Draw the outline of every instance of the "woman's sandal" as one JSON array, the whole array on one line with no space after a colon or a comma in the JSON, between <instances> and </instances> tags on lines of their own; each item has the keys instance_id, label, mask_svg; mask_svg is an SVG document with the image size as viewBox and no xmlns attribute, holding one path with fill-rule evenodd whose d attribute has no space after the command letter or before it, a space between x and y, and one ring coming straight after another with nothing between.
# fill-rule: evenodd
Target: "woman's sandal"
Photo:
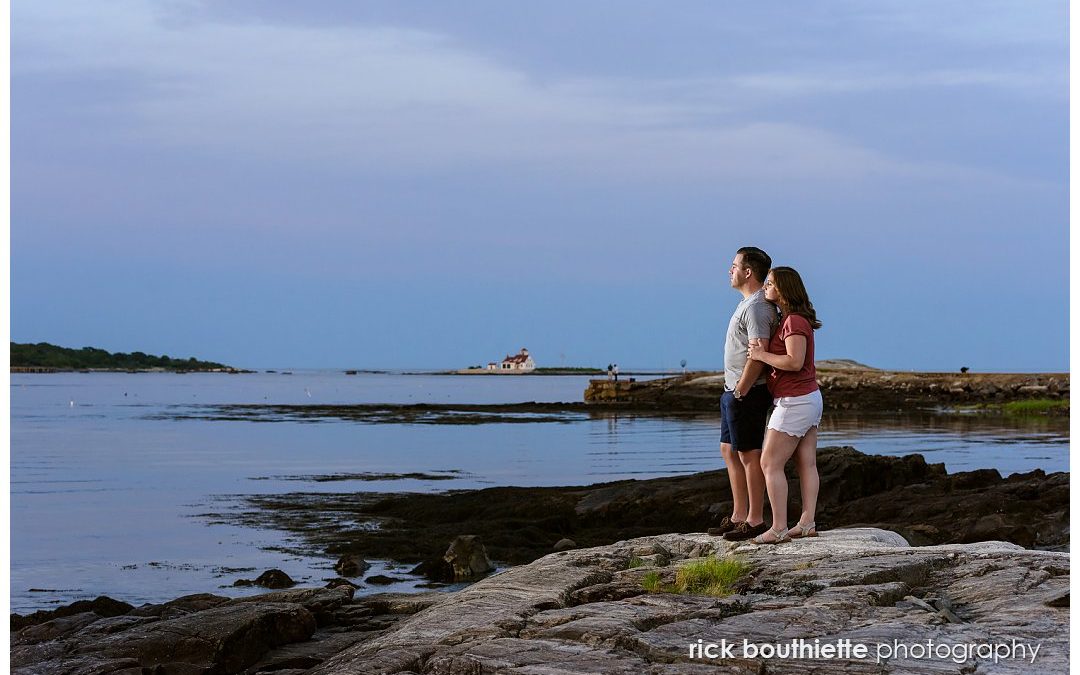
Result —
<instances>
[{"instance_id":1,"label":"woman's sandal","mask_svg":"<svg viewBox=\"0 0 1080 675\"><path fill-rule=\"evenodd\" d=\"M789 530L778 531L774 529L770 529L763 533L749 540L752 543L760 545L774 545L790 541L788 534ZM770 534L772 534L776 539L772 541L768 541L762 538Z\"/></svg>"},{"instance_id":2,"label":"woman's sandal","mask_svg":"<svg viewBox=\"0 0 1080 675\"><path fill-rule=\"evenodd\" d=\"M805 525L798 524L787 531L789 539L795 539L817 537L816 524L815 522L811 522Z\"/></svg>"}]
</instances>

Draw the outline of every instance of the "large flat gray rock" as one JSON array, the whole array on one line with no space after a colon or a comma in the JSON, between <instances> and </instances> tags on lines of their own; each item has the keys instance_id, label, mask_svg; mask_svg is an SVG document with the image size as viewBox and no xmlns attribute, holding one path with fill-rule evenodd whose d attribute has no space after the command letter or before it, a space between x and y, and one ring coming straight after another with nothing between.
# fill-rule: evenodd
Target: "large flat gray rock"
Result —
<instances>
[{"instance_id":1,"label":"large flat gray rock","mask_svg":"<svg viewBox=\"0 0 1080 675\"><path fill-rule=\"evenodd\" d=\"M1064 672L1068 670L1068 554L1030 551L1004 542L912 548L897 534L868 528L822 532L820 537L776 546L737 545L702 534L649 537L598 548L557 553L484 580L412 616L375 639L355 645L310 671L317 674L404 673L697 673L899 673ZM705 556L741 556L754 569L733 597L722 598L642 592L640 579L652 570L671 577L679 563ZM733 658L719 660L691 656L690 645L729 642L775 645L798 640L865 645L867 658L749 658L736 649ZM1028 657L987 660L951 652L944 659L917 651L922 647L1015 642L1039 648L1034 665ZM666 567L629 567L630 559L664 551L673 562Z\"/></svg>"}]
</instances>

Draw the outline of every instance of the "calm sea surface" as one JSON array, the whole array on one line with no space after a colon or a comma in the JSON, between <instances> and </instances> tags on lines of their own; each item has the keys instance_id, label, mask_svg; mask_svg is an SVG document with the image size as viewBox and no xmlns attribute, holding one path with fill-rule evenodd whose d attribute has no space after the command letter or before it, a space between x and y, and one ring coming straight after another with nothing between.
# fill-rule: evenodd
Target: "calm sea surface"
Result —
<instances>
[{"instance_id":1,"label":"calm sea surface","mask_svg":"<svg viewBox=\"0 0 1080 675\"><path fill-rule=\"evenodd\" d=\"M554 422L464 425L370 424L339 420L253 422L183 419L215 404L496 403L581 401L588 377L523 377L368 374L348 376L339 371L296 371L292 374L12 374L11 380L11 610L22 613L104 594L136 604L162 601L198 591L240 595L257 591L231 588L232 582L277 567L305 584L333 577L333 560L285 553L274 548L291 543L283 533L209 523L205 515L244 495L292 492L427 491L507 485L541 486L585 484L629 478L646 478L720 468L718 418L683 419L567 413ZM892 415L829 417L823 422L820 445L852 445L865 453L898 455L918 452L954 471L993 467L1006 474L1040 468L1048 472L1068 470L1068 420L1015 421ZM456 472L454 480L393 480L314 482L302 478L311 475ZM378 562L371 574L388 569Z\"/></svg>"}]
</instances>

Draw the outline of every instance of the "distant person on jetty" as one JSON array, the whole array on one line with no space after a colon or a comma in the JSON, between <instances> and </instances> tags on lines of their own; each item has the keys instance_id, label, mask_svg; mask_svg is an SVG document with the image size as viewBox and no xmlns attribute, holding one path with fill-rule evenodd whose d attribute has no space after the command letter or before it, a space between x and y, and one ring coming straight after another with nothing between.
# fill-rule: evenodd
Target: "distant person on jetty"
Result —
<instances>
[{"instance_id":1,"label":"distant person on jetty","mask_svg":"<svg viewBox=\"0 0 1080 675\"><path fill-rule=\"evenodd\" d=\"M727 470L733 498L732 515L723 519L718 527L708 529L709 533L737 541L747 539L764 532L768 529L763 517L765 482L760 463L768 408L772 399L767 388L765 367L762 362L747 360L749 341L755 339L768 341L777 321L776 308L765 299L762 286L771 264L771 258L758 247L743 247L738 250L729 269L729 284L743 296L732 315L727 328L724 351L724 374L725 390L721 398L721 451Z\"/></svg>"},{"instance_id":2,"label":"distant person on jetty","mask_svg":"<svg viewBox=\"0 0 1080 675\"><path fill-rule=\"evenodd\" d=\"M613 365L609 363L607 367L607 377L608 381L612 381L614 378Z\"/></svg>"},{"instance_id":3,"label":"distant person on jetty","mask_svg":"<svg viewBox=\"0 0 1080 675\"><path fill-rule=\"evenodd\" d=\"M613 373L614 381L617 382L619 373L619 368L617 364L613 364Z\"/></svg>"},{"instance_id":4,"label":"distant person on jetty","mask_svg":"<svg viewBox=\"0 0 1080 675\"><path fill-rule=\"evenodd\" d=\"M761 461L773 516L772 528L754 539L754 543L773 544L791 539L816 536L815 512L819 489L819 477L816 465L817 430L822 416L823 402L816 379L814 333L821 325L799 274L791 267L776 267L771 270L764 286L765 298L779 307L782 318L779 328L768 343L752 342L748 349L748 358L773 367L768 379L768 388L774 399L775 407L768 424ZM796 460L802 498L802 513L796 526L787 530L788 482L783 468L794 453Z\"/></svg>"}]
</instances>

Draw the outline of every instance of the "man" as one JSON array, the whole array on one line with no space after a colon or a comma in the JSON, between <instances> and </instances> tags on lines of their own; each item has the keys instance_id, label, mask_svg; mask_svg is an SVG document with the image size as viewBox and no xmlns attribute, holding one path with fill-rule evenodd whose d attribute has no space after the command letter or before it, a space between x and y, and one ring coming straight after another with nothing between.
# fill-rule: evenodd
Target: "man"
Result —
<instances>
[{"instance_id":1,"label":"man","mask_svg":"<svg viewBox=\"0 0 1080 675\"><path fill-rule=\"evenodd\" d=\"M730 284L744 296L730 319L725 340L725 390L721 399L721 452L726 466L734 502L732 514L721 522L720 526L709 530L709 534L722 535L729 540L745 540L763 533L769 528L763 517L765 482L760 462L768 409L772 401L766 386L765 365L758 361L747 361L747 349L751 340L768 341L777 321L776 308L764 298L762 286L771 264L771 258L758 247L742 247L738 251L729 270Z\"/></svg>"}]
</instances>

